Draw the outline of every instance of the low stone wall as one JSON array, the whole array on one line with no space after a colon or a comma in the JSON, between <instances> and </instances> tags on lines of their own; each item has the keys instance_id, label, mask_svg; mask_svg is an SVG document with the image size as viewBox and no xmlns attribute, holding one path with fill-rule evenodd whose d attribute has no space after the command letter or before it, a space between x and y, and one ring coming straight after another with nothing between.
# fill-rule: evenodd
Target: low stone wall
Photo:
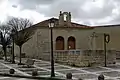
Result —
<instances>
[{"instance_id":1,"label":"low stone wall","mask_svg":"<svg viewBox=\"0 0 120 80\"><path fill-rule=\"evenodd\" d=\"M104 50L58 50L54 51L54 61L58 63L69 65L74 66L84 67L95 66L104 66L105 62L105 55ZM116 51L114 50L108 50L107 53L106 58L107 64L112 64L116 62ZM39 58L37 57L33 57L36 58L37 58L43 60L50 61L51 53L49 52L45 52L41 54L38 55L40 55Z\"/></svg>"},{"instance_id":2,"label":"low stone wall","mask_svg":"<svg viewBox=\"0 0 120 80\"><path fill-rule=\"evenodd\" d=\"M116 51L116 59L120 59L120 51Z\"/></svg>"},{"instance_id":3,"label":"low stone wall","mask_svg":"<svg viewBox=\"0 0 120 80\"><path fill-rule=\"evenodd\" d=\"M104 66L105 61L105 57L104 50L93 50L95 51L91 50L82 50L80 51L55 51L54 56L55 62L56 62L69 65L82 67L91 66ZM115 52L117 51L112 50L108 50L107 52L107 56L106 61L107 59L107 64L111 64L115 63L116 59L116 53Z\"/></svg>"}]
</instances>

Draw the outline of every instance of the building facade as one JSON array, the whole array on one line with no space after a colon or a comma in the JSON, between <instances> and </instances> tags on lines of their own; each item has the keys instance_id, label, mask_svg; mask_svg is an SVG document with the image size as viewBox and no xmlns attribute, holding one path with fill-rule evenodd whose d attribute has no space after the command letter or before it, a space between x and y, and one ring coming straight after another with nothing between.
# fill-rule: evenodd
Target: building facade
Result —
<instances>
[{"instance_id":1,"label":"building facade","mask_svg":"<svg viewBox=\"0 0 120 80\"><path fill-rule=\"evenodd\" d=\"M23 45L22 50L23 53L26 53L26 56L29 57L38 58L42 59L44 56L44 59L49 59L47 58L50 57L50 54L47 53L49 53L51 48L50 45L51 41L50 33L50 29L48 25L49 24L49 20L54 20L55 22L55 26L53 28L53 45L54 51L60 51L77 50L103 50L104 48L104 33L106 33L110 35L110 41L107 45L107 49L110 50L120 50L120 25L114 25L96 26L91 26L83 25L76 23L71 22L71 13L69 12L61 12L60 10L59 19L53 18L46 20L32 26L32 28L27 29L35 29L35 33L32 38ZM16 45L15 50L16 55L19 55L19 49ZM45 56L49 56L47 57Z\"/></svg>"}]
</instances>

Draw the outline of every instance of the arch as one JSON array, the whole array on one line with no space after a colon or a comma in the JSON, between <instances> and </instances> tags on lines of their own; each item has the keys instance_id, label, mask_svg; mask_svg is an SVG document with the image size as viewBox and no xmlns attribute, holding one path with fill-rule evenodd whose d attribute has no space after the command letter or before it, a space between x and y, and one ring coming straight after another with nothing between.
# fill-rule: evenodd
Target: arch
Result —
<instances>
[{"instance_id":1,"label":"arch","mask_svg":"<svg viewBox=\"0 0 120 80\"><path fill-rule=\"evenodd\" d=\"M64 21L67 21L67 15L65 14L62 16L64 17Z\"/></svg>"},{"instance_id":2,"label":"arch","mask_svg":"<svg viewBox=\"0 0 120 80\"><path fill-rule=\"evenodd\" d=\"M56 50L64 50L64 38L62 36L58 36L56 39Z\"/></svg>"},{"instance_id":3,"label":"arch","mask_svg":"<svg viewBox=\"0 0 120 80\"><path fill-rule=\"evenodd\" d=\"M68 50L72 49L76 49L76 39L72 36L71 35L68 39L68 48L67 46Z\"/></svg>"},{"instance_id":4,"label":"arch","mask_svg":"<svg viewBox=\"0 0 120 80\"><path fill-rule=\"evenodd\" d=\"M67 12L63 12L63 17L64 21L68 21L68 19L69 13Z\"/></svg>"}]
</instances>

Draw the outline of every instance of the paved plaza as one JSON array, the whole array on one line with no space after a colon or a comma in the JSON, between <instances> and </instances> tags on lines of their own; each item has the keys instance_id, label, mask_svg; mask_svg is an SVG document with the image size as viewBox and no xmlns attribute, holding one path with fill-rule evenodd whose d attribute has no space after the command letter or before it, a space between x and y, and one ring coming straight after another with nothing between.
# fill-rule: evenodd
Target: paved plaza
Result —
<instances>
[{"instance_id":1,"label":"paved plaza","mask_svg":"<svg viewBox=\"0 0 120 80\"><path fill-rule=\"evenodd\" d=\"M65 79L67 73L71 72L73 75L73 79L77 80L78 78L82 78L84 80L97 80L98 75L102 74L101 73L105 75L105 80L120 80L120 62L118 62L118 63L114 65L110 65L107 67L91 67L79 68L71 67L63 65L57 64L55 62L55 74L57 78L60 78ZM12 64L9 62L5 62L4 60L0 60L0 73L8 73L9 71L9 69L14 68L16 72L14 73L20 75L31 76L32 74L32 70L36 70L35 69L37 70L40 77L50 77L50 70L51 72L50 62L39 60L34 59L35 61L34 67L32 68L23 68L17 65L18 59L16 59L16 64ZM15 78L5 77L0 77L0 80L28 80L26 79ZM24 62L28 59L24 58L23 57L22 62Z\"/></svg>"}]
</instances>

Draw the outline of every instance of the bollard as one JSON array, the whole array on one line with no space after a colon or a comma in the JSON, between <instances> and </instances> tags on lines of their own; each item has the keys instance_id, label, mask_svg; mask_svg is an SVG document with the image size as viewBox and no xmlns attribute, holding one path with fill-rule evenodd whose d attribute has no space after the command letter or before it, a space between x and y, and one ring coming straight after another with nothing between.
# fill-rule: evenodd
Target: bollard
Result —
<instances>
[{"instance_id":1,"label":"bollard","mask_svg":"<svg viewBox=\"0 0 120 80\"><path fill-rule=\"evenodd\" d=\"M104 74L103 76L102 74L98 76L98 80L104 80Z\"/></svg>"},{"instance_id":2,"label":"bollard","mask_svg":"<svg viewBox=\"0 0 120 80\"><path fill-rule=\"evenodd\" d=\"M79 78L78 80L84 80L80 78Z\"/></svg>"},{"instance_id":3,"label":"bollard","mask_svg":"<svg viewBox=\"0 0 120 80\"><path fill-rule=\"evenodd\" d=\"M38 71L37 70L33 70L32 72L32 76L37 76L38 75Z\"/></svg>"},{"instance_id":4,"label":"bollard","mask_svg":"<svg viewBox=\"0 0 120 80\"><path fill-rule=\"evenodd\" d=\"M10 69L9 72L10 74L14 74L15 70L14 69Z\"/></svg>"},{"instance_id":5,"label":"bollard","mask_svg":"<svg viewBox=\"0 0 120 80\"><path fill-rule=\"evenodd\" d=\"M67 73L66 75L66 79L72 79L72 73Z\"/></svg>"}]
</instances>

